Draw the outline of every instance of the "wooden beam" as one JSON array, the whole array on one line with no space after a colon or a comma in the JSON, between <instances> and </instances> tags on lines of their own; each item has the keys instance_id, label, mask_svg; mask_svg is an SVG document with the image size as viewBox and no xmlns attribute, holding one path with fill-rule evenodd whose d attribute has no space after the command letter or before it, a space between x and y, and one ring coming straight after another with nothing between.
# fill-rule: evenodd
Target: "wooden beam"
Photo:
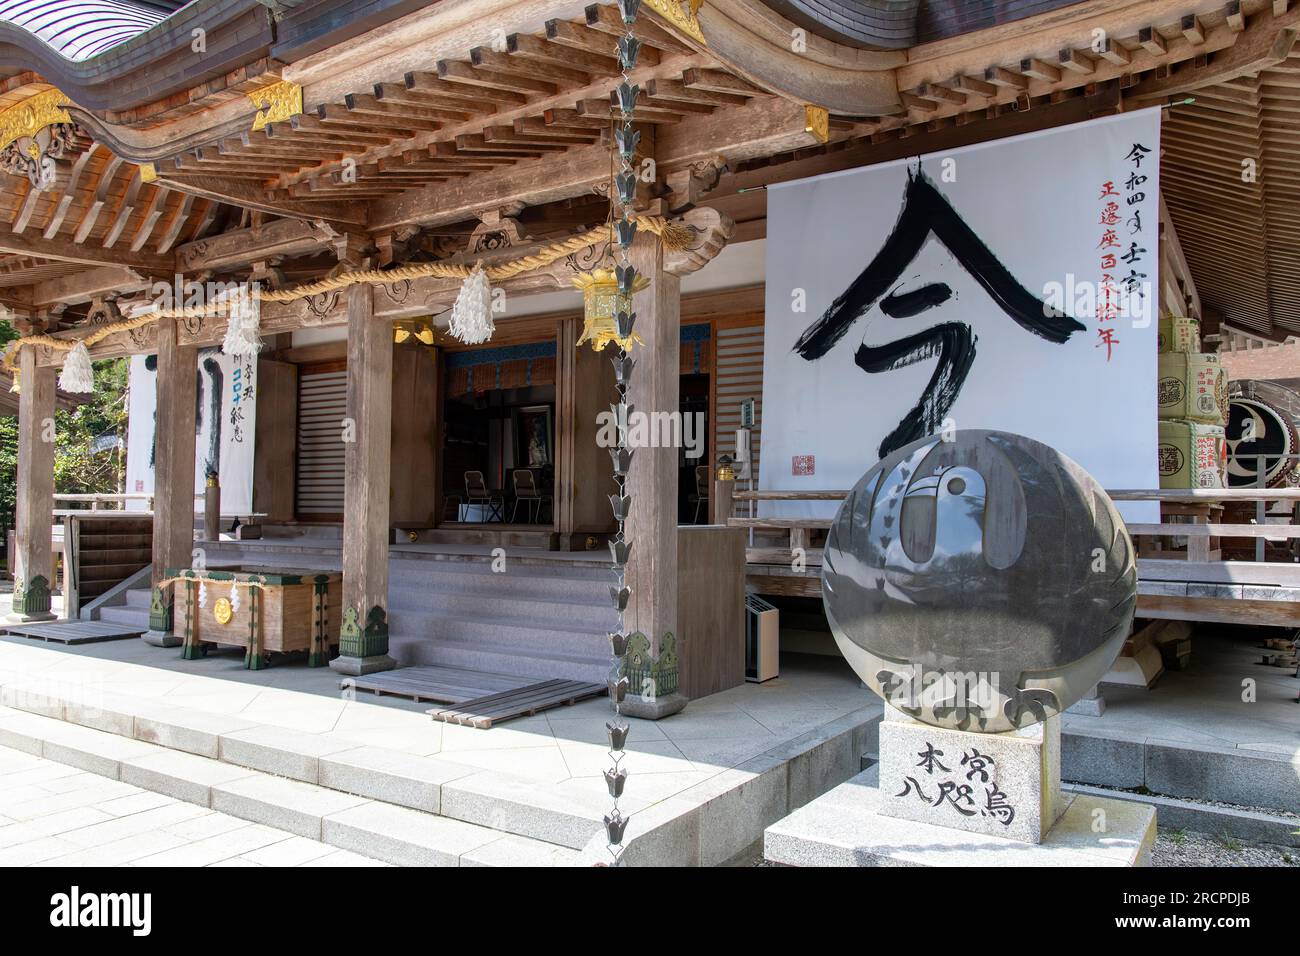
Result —
<instances>
[{"instance_id":1,"label":"wooden beam","mask_svg":"<svg viewBox=\"0 0 1300 956\"><path fill-rule=\"evenodd\" d=\"M994 66L985 70L985 81L998 86L1007 87L1019 90L1028 90L1029 81L1027 78L1004 68Z\"/></svg>"},{"instance_id":2,"label":"wooden beam","mask_svg":"<svg viewBox=\"0 0 1300 956\"><path fill-rule=\"evenodd\" d=\"M330 222L354 227L365 223L366 215L364 202L304 202L292 200L268 199L263 189L248 182L219 176L205 171L159 168L159 181L179 192L277 216Z\"/></svg>"},{"instance_id":3,"label":"wooden beam","mask_svg":"<svg viewBox=\"0 0 1300 956\"><path fill-rule=\"evenodd\" d=\"M138 272L130 268L122 266L107 266L40 282L33 287L32 304L38 308L58 304L79 304L88 302L97 297L115 293L134 293L149 288L149 280Z\"/></svg>"},{"instance_id":4,"label":"wooden beam","mask_svg":"<svg viewBox=\"0 0 1300 956\"><path fill-rule=\"evenodd\" d=\"M1113 39L1106 37L1096 49L1097 53L1104 59L1116 65L1122 66L1127 65L1131 62L1131 54L1124 48L1115 43Z\"/></svg>"},{"instance_id":5,"label":"wooden beam","mask_svg":"<svg viewBox=\"0 0 1300 956\"><path fill-rule=\"evenodd\" d=\"M184 244L176 249L176 270L183 273L204 269L220 270L245 266L259 260L300 255L316 252L325 247L340 234L328 225L306 222L295 219L282 219L249 228L231 231L204 240Z\"/></svg>"},{"instance_id":6,"label":"wooden beam","mask_svg":"<svg viewBox=\"0 0 1300 956\"><path fill-rule=\"evenodd\" d=\"M1138 36L1139 44L1151 54L1161 56L1167 53L1167 45L1165 40L1154 26L1148 26L1141 29Z\"/></svg>"},{"instance_id":7,"label":"wooden beam","mask_svg":"<svg viewBox=\"0 0 1300 956\"><path fill-rule=\"evenodd\" d=\"M151 275L171 275L173 264L171 258L140 252L135 253L59 240L10 233L0 235L0 253L5 254L34 256L40 258L95 266L102 265L126 266Z\"/></svg>"},{"instance_id":8,"label":"wooden beam","mask_svg":"<svg viewBox=\"0 0 1300 956\"><path fill-rule=\"evenodd\" d=\"M1096 68L1094 61L1077 50L1067 49L1059 50L1058 57L1058 63L1061 68L1078 74L1085 75L1093 73Z\"/></svg>"},{"instance_id":9,"label":"wooden beam","mask_svg":"<svg viewBox=\"0 0 1300 956\"><path fill-rule=\"evenodd\" d=\"M408 224L439 225L473 218L477 210L520 203L532 205L572 198L588 192L591 186L609 179L609 152L604 146L576 147L562 154L482 174L463 181L436 184L372 202L370 231L383 232ZM655 129L653 154L661 171L722 155L732 162L816 145L816 140L805 131L806 117L803 105L776 98L763 97L752 100L747 105L683 119L680 123L666 124ZM642 152L649 154L643 134ZM523 146L523 150L544 148Z\"/></svg>"},{"instance_id":10,"label":"wooden beam","mask_svg":"<svg viewBox=\"0 0 1300 956\"><path fill-rule=\"evenodd\" d=\"M1254 75L1284 62L1292 55L1300 30L1300 5L1278 16L1268 9L1254 17L1249 28L1238 35L1233 45L1214 54L1204 61L1199 59L1188 61L1179 68L1164 75L1150 75L1125 92L1125 99L1142 100L1165 97ZM1184 19L1184 32L1188 25Z\"/></svg>"}]
</instances>

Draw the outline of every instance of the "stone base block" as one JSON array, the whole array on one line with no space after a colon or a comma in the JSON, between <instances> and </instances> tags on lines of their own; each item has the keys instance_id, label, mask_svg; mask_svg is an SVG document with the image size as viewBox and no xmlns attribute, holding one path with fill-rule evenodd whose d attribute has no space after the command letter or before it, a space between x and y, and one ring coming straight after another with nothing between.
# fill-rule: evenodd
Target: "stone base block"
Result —
<instances>
[{"instance_id":1,"label":"stone base block","mask_svg":"<svg viewBox=\"0 0 1300 956\"><path fill-rule=\"evenodd\" d=\"M1099 695L1091 698L1087 697L1081 699L1069 707L1065 712L1074 715L1097 717L1102 716L1105 710L1105 698Z\"/></svg>"},{"instance_id":2,"label":"stone base block","mask_svg":"<svg viewBox=\"0 0 1300 956\"><path fill-rule=\"evenodd\" d=\"M880 814L975 833L1034 843L1040 842L1065 810L1060 791L1060 725L1058 716L1023 730L992 734L946 729L921 723L887 705L879 734Z\"/></svg>"},{"instance_id":3,"label":"stone base block","mask_svg":"<svg viewBox=\"0 0 1300 956\"><path fill-rule=\"evenodd\" d=\"M181 638L169 632L157 631L151 630L141 635L141 639L152 646L169 648L181 646L183 642Z\"/></svg>"},{"instance_id":4,"label":"stone base block","mask_svg":"<svg viewBox=\"0 0 1300 956\"><path fill-rule=\"evenodd\" d=\"M329 662L329 667L339 673L351 676L358 676L397 668L397 662L387 654L359 658L340 655Z\"/></svg>"},{"instance_id":5,"label":"stone base block","mask_svg":"<svg viewBox=\"0 0 1300 956\"><path fill-rule=\"evenodd\" d=\"M1065 796L1066 810L1042 842L1034 844L882 815L879 811L881 798L874 767L835 788L766 829L763 854L769 862L797 866L1019 866L1042 867L1069 866L1104 866L1127 867L1148 865L1156 834L1156 811L1151 807L1090 795Z\"/></svg>"},{"instance_id":6,"label":"stone base block","mask_svg":"<svg viewBox=\"0 0 1300 956\"><path fill-rule=\"evenodd\" d=\"M685 708L689 699L678 692L649 699L636 695L628 695L620 706L621 713L627 716L644 719L657 720L679 712Z\"/></svg>"},{"instance_id":7,"label":"stone base block","mask_svg":"<svg viewBox=\"0 0 1300 956\"><path fill-rule=\"evenodd\" d=\"M29 613L12 613L6 616L5 621L9 624L21 624L51 622L57 620L57 615L51 612L33 612Z\"/></svg>"}]
</instances>

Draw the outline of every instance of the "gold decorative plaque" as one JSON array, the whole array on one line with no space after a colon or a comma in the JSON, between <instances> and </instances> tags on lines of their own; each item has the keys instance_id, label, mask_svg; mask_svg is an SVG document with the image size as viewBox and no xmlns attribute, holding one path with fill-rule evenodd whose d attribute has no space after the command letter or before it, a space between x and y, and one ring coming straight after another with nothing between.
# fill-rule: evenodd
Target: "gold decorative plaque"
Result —
<instances>
[{"instance_id":1,"label":"gold decorative plaque","mask_svg":"<svg viewBox=\"0 0 1300 956\"><path fill-rule=\"evenodd\" d=\"M34 95L0 112L0 151L22 137L29 137L45 127L62 123L71 123L72 119L66 108L72 101L57 88L51 88Z\"/></svg>"},{"instance_id":2,"label":"gold decorative plaque","mask_svg":"<svg viewBox=\"0 0 1300 956\"><path fill-rule=\"evenodd\" d=\"M260 130L270 123L282 122L293 116L303 113L302 87L289 81L281 81L248 93L248 97L257 110L252 127L253 131Z\"/></svg>"},{"instance_id":3,"label":"gold decorative plaque","mask_svg":"<svg viewBox=\"0 0 1300 956\"><path fill-rule=\"evenodd\" d=\"M698 10L703 4L703 0L651 0L644 0L645 6L657 13L674 28L702 45L707 46L697 15Z\"/></svg>"},{"instance_id":4,"label":"gold decorative plaque","mask_svg":"<svg viewBox=\"0 0 1300 956\"><path fill-rule=\"evenodd\" d=\"M228 624L233 616L233 608L229 599L225 597L221 597L215 603L213 609L213 616L217 623L223 625Z\"/></svg>"},{"instance_id":5,"label":"gold decorative plaque","mask_svg":"<svg viewBox=\"0 0 1300 956\"><path fill-rule=\"evenodd\" d=\"M828 111L824 108L808 104L805 108L805 132L811 135L824 145L829 139L829 118Z\"/></svg>"}]
</instances>

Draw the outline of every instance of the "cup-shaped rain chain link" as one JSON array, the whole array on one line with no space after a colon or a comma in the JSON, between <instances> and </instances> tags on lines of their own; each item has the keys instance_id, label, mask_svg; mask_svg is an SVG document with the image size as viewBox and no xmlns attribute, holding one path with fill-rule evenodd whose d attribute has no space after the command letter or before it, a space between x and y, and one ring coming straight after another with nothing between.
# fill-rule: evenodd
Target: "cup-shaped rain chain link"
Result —
<instances>
[{"instance_id":1,"label":"cup-shaped rain chain link","mask_svg":"<svg viewBox=\"0 0 1300 956\"><path fill-rule=\"evenodd\" d=\"M641 46L633 29L642 0L618 0L618 8L627 32L619 38L616 51L623 76L615 92L621 116L614 128L614 141L621 167L614 176L611 203L619 208L610 210L614 239L619 249L619 261L613 273L617 292L604 296L604 322L612 321L612 334L600 337L618 347L612 361L618 398L611 408L617 423L617 447L610 449L612 471L619 493L609 498L618 529L609 544L617 583L610 588L611 599L620 617L617 630L609 634L613 663L608 691L615 711L613 720L606 724L612 765L604 774L613 808L604 818L608 848L615 866L620 862L628 818L621 813L618 802L624 793L628 772L621 767L629 728L620 711L630 685L623 666L631 637L624 625L624 614L632 596L624 575L633 545L624 532L632 504L627 485L634 451L629 446L628 421L632 408L627 399L634 363L629 353L638 340L633 338L634 313L631 309L632 295L648 285L630 263L630 248L638 231L630 210L636 196L637 176L633 167L641 133L633 128L633 115L641 87L631 82L630 73L635 69Z\"/></svg>"}]
</instances>

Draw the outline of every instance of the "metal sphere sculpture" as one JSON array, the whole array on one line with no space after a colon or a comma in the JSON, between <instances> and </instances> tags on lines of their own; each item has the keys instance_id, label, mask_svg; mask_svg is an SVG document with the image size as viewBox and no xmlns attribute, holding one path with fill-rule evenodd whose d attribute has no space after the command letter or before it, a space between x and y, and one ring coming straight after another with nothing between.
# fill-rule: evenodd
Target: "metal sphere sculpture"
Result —
<instances>
[{"instance_id":1,"label":"metal sphere sculpture","mask_svg":"<svg viewBox=\"0 0 1300 956\"><path fill-rule=\"evenodd\" d=\"M926 724L991 733L1027 727L1065 709L1084 695L1109 670L1130 631L1136 602L1136 572L1133 545L1121 518L1100 485L1077 464L1051 447L1015 434L985 430L961 430L944 439L930 436L893 452L864 475L840 507L827 539L822 576L825 609L839 648L860 677L889 703Z\"/></svg>"}]
</instances>

